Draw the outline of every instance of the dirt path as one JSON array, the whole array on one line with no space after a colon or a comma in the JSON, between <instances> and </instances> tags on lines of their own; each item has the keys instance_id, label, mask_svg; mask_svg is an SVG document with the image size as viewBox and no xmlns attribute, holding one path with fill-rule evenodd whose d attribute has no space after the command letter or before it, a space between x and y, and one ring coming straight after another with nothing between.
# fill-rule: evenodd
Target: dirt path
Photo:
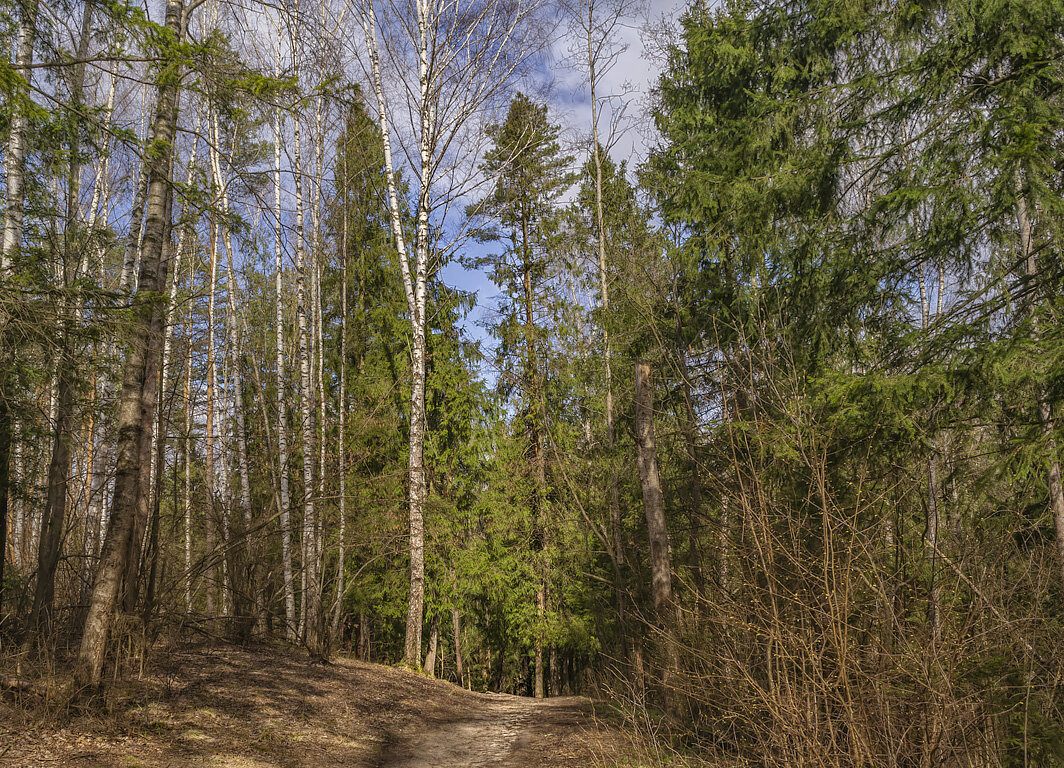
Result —
<instances>
[{"instance_id":1,"label":"dirt path","mask_svg":"<svg viewBox=\"0 0 1064 768\"><path fill-rule=\"evenodd\" d=\"M516 766L540 766L544 759L556 761L567 757L565 741L571 734L562 732L589 727L588 701L584 699L572 698L537 701L518 697L486 694L482 696L479 706L470 708L461 719L430 726L419 733L398 734L396 740L384 752L381 768L488 768ZM580 754L570 756L579 760Z\"/></svg>"},{"instance_id":2,"label":"dirt path","mask_svg":"<svg viewBox=\"0 0 1064 768\"><path fill-rule=\"evenodd\" d=\"M291 652L200 647L171 649L157 656L145 678L112 688L108 700L73 717L38 706L20 706L9 698L0 699L0 767L30 768L57 765L73 768L534 768L605 768L616 764L624 739L616 730L599 722L590 699L578 698L536 700L466 691L452 684L397 669L345 659L326 665L291 658Z\"/></svg>"}]
</instances>

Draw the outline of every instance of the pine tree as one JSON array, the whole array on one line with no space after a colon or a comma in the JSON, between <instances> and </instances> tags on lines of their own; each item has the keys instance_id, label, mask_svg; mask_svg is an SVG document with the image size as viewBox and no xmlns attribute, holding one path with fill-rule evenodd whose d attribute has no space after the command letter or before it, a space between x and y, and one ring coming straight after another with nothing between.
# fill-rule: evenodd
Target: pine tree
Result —
<instances>
[{"instance_id":1,"label":"pine tree","mask_svg":"<svg viewBox=\"0 0 1064 768\"><path fill-rule=\"evenodd\" d=\"M573 180L566 172L573 159L561 154L557 127L549 122L546 106L536 104L520 93L511 102L505 121L488 127L486 133L494 144L482 163L482 169L493 181L492 193L468 209L474 217L492 222L496 228L480 230L482 240L509 239L506 249L490 258L491 277L506 296L495 329L500 341L500 370L518 394L518 409L526 447L527 464L524 472L529 489L527 501L533 522L535 547L543 552L549 527L545 382L543 295L549 273L549 255L546 246L557 199ZM535 696L545 696L543 630L540 626L535 641ZM536 597L537 619L541 625L545 620L548 585L542 567Z\"/></svg>"}]
</instances>

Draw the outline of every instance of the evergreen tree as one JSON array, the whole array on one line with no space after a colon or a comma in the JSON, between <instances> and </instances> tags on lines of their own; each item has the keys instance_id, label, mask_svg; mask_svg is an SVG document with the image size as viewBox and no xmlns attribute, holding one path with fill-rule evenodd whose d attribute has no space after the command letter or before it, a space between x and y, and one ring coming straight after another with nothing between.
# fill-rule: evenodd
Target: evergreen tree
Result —
<instances>
[{"instance_id":1,"label":"evergreen tree","mask_svg":"<svg viewBox=\"0 0 1064 768\"><path fill-rule=\"evenodd\" d=\"M526 461L521 473L526 489L515 502L527 505L532 523L532 538L537 558L543 560L550 523L547 469L547 414L545 361L547 320L544 293L551 275L549 235L554 225L556 200L573 181L566 171L573 159L561 154L557 127L549 122L546 105L537 105L521 93L513 98L504 121L486 128L493 145L480 167L493 182L490 194L469 208L470 215L489 224L478 232L482 241L507 242L502 252L475 262L490 265L490 275L504 296L493 330L499 341L498 361L500 381L506 392L514 393ZM535 696L545 696L543 631L547 608L547 576L541 563L536 598L538 628L533 642L535 657Z\"/></svg>"}]
</instances>

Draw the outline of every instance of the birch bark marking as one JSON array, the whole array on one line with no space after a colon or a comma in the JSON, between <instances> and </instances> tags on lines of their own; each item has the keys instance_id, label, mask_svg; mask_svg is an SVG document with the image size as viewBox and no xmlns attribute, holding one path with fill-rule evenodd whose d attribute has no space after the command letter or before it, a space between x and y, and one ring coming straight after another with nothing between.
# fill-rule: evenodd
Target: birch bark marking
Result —
<instances>
[{"instance_id":1,"label":"birch bark marking","mask_svg":"<svg viewBox=\"0 0 1064 768\"><path fill-rule=\"evenodd\" d=\"M21 0L20 7L15 60L13 72L20 80L17 94L12 103L12 113L4 162L6 191L6 202L2 246L0 253L0 276L7 277L11 271L13 259L20 246L23 232L24 200L24 182L29 122L23 99L29 99L27 87L30 80L39 4L37 0Z\"/></svg>"},{"instance_id":2,"label":"birch bark marking","mask_svg":"<svg viewBox=\"0 0 1064 768\"><path fill-rule=\"evenodd\" d=\"M281 532L286 628L286 637L290 642L296 639L296 623L291 535L289 473L290 469L286 429L285 405L282 393L284 387L285 355L283 307L283 266L281 236L281 130L282 124L280 107L276 107L274 118L274 203L275 221L274 244L275 270L275 306L277 405L278 465L280 504L279 515ZM275 65L275 76L280 74L280 55L278 47Z\"/></svg>"},{"instance_id":3,"label":"birch bark marking","mask_svg":"<svg viewBox=\"0 0 1064 768\"><path fill-rule=\"evenodd\" d=\"M307 307L307 280L309 271L314 267L308 262L304 239L304 204L302 178L300 121L297 113L294 118L293 172L296 200L296 264L297 318L300 370L300 413L302 448L304 510L302 536L304 557L303 571L305 582L303 614L306 642L311 654L321 654L321 591L317 568L317 545L314 488L314 447L310 336Z\"/></svg>"},{"instance_id":4,"label":"birch bark marking","mask_svg":"<svg viewBox=\"0 0 1064 768\"><path fill-rule=\"evenodd\" d=\"M417 666L420 660L421 636L424 601L424 522L423 511L427 496L427 487L423 453L426 428L425 410L426 336L423 318L413 327L412 381L409 465L410 485L409 513L410 517L410 596L408 606L405 645L405 663Z\"/></svg>"},{"instance_id":5,"label":"birch bark marking","mask_svg":"<svg viewBox=\"0 0 1064 768\"><path fill-rule=\"evenodd\" d=\"M314 285L314 307L316 395L318 408L318 474L317 497L320 502L325 499L325 482L327 461L326 444L327 413L324 380L324 350L323 311L321 289L321 278L324 260L321 221L322 186L324 175L324 148L325 136L323 96L319 93L315 101L315 134L314 139L315 161L315 173L313 189L313 203L311 207L312 225L312 270ZM322 538L324 525L322 511L318 509L317 519L318 529L317 561L315 566L320 578L323 577L324 567L323 559L324 545ZM326 28L325 5L322 4L322 28Z\"/></svg>"},{"instance_id":6,"label":"birch bark marking","mask_svg":"<svg viewBox=\"0 0 1064 768\"><path fill-rule=\"evenodd\" d=\"M157 324L159 294L165 290L167 269L163 249L168 210L170 161L177 113L180 76L179 67L173 66L162 71L159 75L157 109L154 122L156 140L149 150L150 170L147 188L143 255L140 268L140 290L133 300L133 332L123 370L123 381L118 416L117 465L114 497L100 564L82 636L75 673L75 685L96 687L100 682L108 635L119 595L127 575L129 541L132 533L139 492L139 462L144 428L141 409L153 395L156 382L146 375L151 336ZM167 0L165 29L173 42L182 42L184 35L184 0Z\"/></svg>"},{"instance_id":7,"label":"birch bark marking","mask_svg":"<svg viewBox=\"0 0 1064 768\"><path fill-rule=\"evenodd\" d=\"M215 406L215 395L217 387L217 374L215 321L218 257L216 215L212 212L210 218L210 275L208 288L207 343L207 369L204 483L207 497L205 526L207 555L210 559L207 570L206 610L209 615L215 615L218 581L214 552L217 546L216 535L216 502L215 431L216 427Z\"/></svg>"}]
</instances>

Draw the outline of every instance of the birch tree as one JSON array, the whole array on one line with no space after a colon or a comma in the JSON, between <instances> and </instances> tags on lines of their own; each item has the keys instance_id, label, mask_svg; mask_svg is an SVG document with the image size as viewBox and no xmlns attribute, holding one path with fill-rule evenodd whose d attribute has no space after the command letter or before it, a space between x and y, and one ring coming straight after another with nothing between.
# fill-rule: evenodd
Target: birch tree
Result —
<instances>
[{"instance_id":1,"label":"birch tree","mask_svg":"<svg viewBox=\"0 0 1064 768\"><path fill-rule=\"evenodd\" d=\"M283 396L286 366L284 330L283 253L282 238L281 171L282 110L279 104L274 109L274 166L273 170L274 202L274 276L275 298L275 335L277 402L276 426L278 445L277 473L279 492L279 514L282 549L282 571L286 626L286 636L290 641L295 639L297 627L296 621L294 572L291 548L290 474L285 402ZM280 75L280 48L275 46L275 77Z\"/></svg>"},{"instance_id":2,"label":"birch tree","mask_svg":"<svg viewBox=\"0 0 1064 768\"><path fill-rule=\"evenodd\" d=\"M30 81L34 47L37 33L38 0L24 0L19 6L14 66L12 68L16 86L13 93L13 107L4 159L5 181L5 203L2 238L0 242L0 283L11 279L14 260L22 244L24 206L24 180L29 127L28 86ZM0 611L3 607L4 563L6 559L13 419L8 381L13 372L15 357L15 346L7 341L8 327L8 307L0 307L0 377L0 445Z\"/></svg>"},{"instance_id":3,"label":"birch tree","mask_svg":"<svg viewBox=\"0 0 1064 768\"><path fill-rule=\"evenodd\" d=\"M424 453L427 429L425 402L428 285L442 257L455 242L443 243L437 238L448 220L451 206L475 185L475 163L480 152L477 125L501 100L543 43L539 0L519 4L501 0L481 0L464 7L437 0L383 3L380 16L374 0L363 0L360 10L367 55L366 67L373 88L384 149L390 215L411 329L411 372L408 481L410 583L403 662L420 668L425 586L424 513L428 490ZM402 167L409 168L416 225L411 244L403 226L397 176Z\"/></svg>"}]
</instances>

